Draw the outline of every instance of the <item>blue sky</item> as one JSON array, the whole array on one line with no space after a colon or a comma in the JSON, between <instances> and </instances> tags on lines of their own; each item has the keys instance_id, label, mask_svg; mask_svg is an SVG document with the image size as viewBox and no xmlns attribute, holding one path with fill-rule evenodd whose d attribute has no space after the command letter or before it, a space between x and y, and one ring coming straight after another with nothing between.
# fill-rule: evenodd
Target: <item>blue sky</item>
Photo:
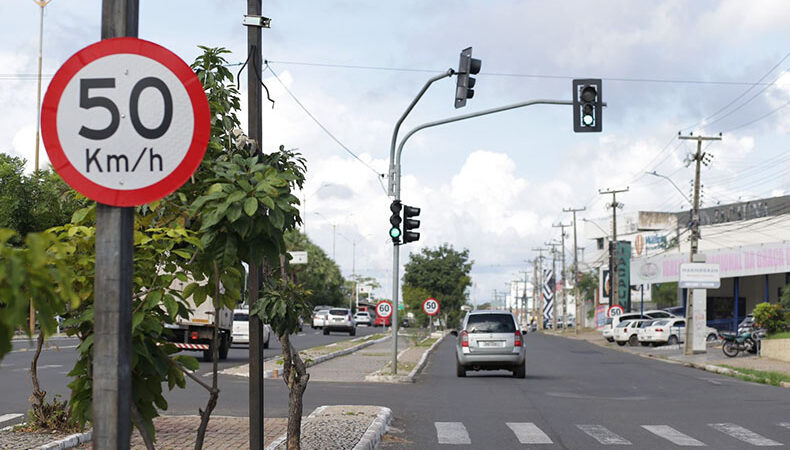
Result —
<instances>
[{"instance_id":1,"label":"blue sky","mask_svg":"<svg viewBox=\"0 0 790 450\"><path fill-rule=\"evenodd\" d=\"M790 193L790 164L786 139L790 126L790 88L789 3L784 1L668 1L640 2L624 1L434 1L378 2L344 1L264 1L264 14L272 19L272 29L263 31L263 52L281 81L324 126L374 170L354 160L306 115L268 70L263 77L277 103L272 111L265 105L263 147L297 147L308 159L306 220L308 234L331 255L334 223L336 258L347 276L354 271L379 278L383 286L376 294L389 297L391 249L387 238L389 203L374 172L385 173L393 124L429 76L457 65L459 51L469 45L483 62L474 97L462 111L453 109L454 79L437 81L404 124L404 131L427 121L534 98L571 99L571 78L595 77L604 78L604 133L573 134L570 107L542 106L518 110L420 132L405 146L402 199L422 209L422 240L403 248L402 262L410 251L447 242L458 248L469 248L475 263L473 296L483 302L523 270L533 248L559 235L550 224L570 220L561 208L587 206L584 217L597 218L607 215L597 188L630 186L632 191L622 196L626 211L679 209L684 201L668 182L642 174L651 169L670 176L684 190L693 173L681 163L693 144L672 140L679 130L725 135L723 141L709 146L715 162L702 173L707 204ZM0 99L3 105L0 126L0 151L21 155L31 160L35 131L35 81L39 8L31 0L0 1ZM199 54L197 44L230 48L229 63L246 59L246 30L241 24L245 2L141 0L140 37L168 47L189 63ZM43 73L51 75L74 52L99 39L100 1L54 0L46 7ZM356 69L324 65L350 65L423 71ZM744 168L754 168L749 177L737 175Z\"/></svg>"}]
</instances>

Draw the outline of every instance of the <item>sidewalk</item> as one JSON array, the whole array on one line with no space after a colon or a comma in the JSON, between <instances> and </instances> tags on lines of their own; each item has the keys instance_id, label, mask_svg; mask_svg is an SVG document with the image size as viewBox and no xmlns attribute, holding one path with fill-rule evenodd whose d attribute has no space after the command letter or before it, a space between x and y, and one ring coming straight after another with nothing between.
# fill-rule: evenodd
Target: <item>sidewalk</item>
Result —
<instances>
[{"instance_id":1,"label":"sidewalk","mask_svg":"<svg viewBox=\"0 0 790 450\"><path fill-rule=\"evenodd\" d=\"M585 340L599 346L636 354L642 356L672 361L685 364L705 370L705 366L712 366L710 371L726 372L726 366L754 370L774 372L790 376L790 363L765 357L742 353L733 358L726 357L721 350L721 343L708 344L707 353L691 355L683 355L683 346L639 347L621 346L607 342L602 336L600 331L586 329L581 331L577 337L572 331L564 333L546 333L572 339ZM725 370L715 370L716 368Z\"/></svg>"}]
</instances>

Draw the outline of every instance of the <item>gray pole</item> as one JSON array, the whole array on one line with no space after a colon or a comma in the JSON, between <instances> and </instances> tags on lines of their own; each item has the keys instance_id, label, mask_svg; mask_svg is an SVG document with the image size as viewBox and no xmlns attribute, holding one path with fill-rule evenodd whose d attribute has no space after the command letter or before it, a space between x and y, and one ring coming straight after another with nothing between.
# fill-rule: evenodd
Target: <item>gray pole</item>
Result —
<instances>
[{"instance_id":1,"label":"gray pole","mask_svg":"<svg viewBox=\"0 0 790 450\"><path fill-rule=\"evenodd\" d=\"M552 227L556 227L561 228L561 235L562 257L561 265L562 287L561 293L563 302L563 332L567 329L568 325L567 318L567 299L565 294L566 276L565 246L565 228L570 226L569 224L567 225L561 223L557 225L552 225Z\"/></svg>"},{"instance_id":2,"label":"gray pole","mask_svg":"<svg viewBox=\"0 0 790 450\"><path fill-rule=\"evenodd\" d=\"M691 214L690 260L690 262L694 262L694 257L698 251L699 229L699 208L700 174L700 166L706 154L702 152L702 141L722 140L721 135L713 137L695 136L678 136L682 140L697 140L697 149L693 159L695 162L695 172L693 202ZM686 304L686 333L684 354L689 355L693 354L694 325L693 306L693 290L689 289Z\"/></svg>"},{"instance_id":3,"label":"gray pole","mask_svg":"<svg viewBox=\"0 0 790 450\"><path fill-rule=\"evenodd\" d=\"M392 370L393 374L397 374L397 359L398 347L397 343L398 317L398 290L399 278L398 274L399 270L399 244L393 244L393 269L392 302L393 308L391 325L392 337ZM398 184L398 192L399 190L399 182Z\"/></svg>"},{"instance_id":4,"label":"gray pole","mask_svg":"<svg viewBox=\"0 0 790 450\"><path fill-rule=\"evenodd\" d=\"M93 397L93 448L100 450L129 449L131 430L130 410L131 406L131 337L134 207L114 207L98 203L96 210L96 241L94 300ZM102 0L101 39L118 37L138 37L138 0Z\"/></svg>"},{"instance_id":5,"label":"gray pole","mask_svg":"<svg viewBox=\"0 0 790 450\"><path fill-rule=\"evenodd\" d=\"M538 297L539 301L537 307L538 325L538 329L542 331L544 324L544 315L543 310L544 306L543 285L543 269L542 265L543 261L543 257L542 252L545 250L542 248L533 248L532 251L538 251L539 255L537 259L537 263L539 267L536 266L536 277Z\"/></svg>"},{"instance_id":6,"label":"gray pole","mask_svg":"<svg viewBox=\"0 0 790 450\"><path fill-rule=\"evenodd\" d=\"M578 282L579 284L578 257L577 232L576 223L576 212L585 211L586 207L581 208L573 208L563 209L563 212L572 212L573 216L574 242L574 291L576 323L574 327L576 336L579 334L579 328L582 321L582 310L581 306L582 302L580 296Z\"/></svg>"},{"instance_id":7,"label":"gray pole","mask_svg":"<svg viewBox=\"0 0 790 450\"><path fill-rule=\"evenodd\" d=\"M249 418L249 441L250 449L263 450L263 419L263 354L262 350L263 338L263 323L257 315L251 315L249 322L249 357L250 375L248 388ZM262 155L262 90L258 74L261 69L262 57L262 31L260 27L254 26L247 26L247 38L249 63L247 72L248 106L248 126L249 138L254 141L258 155ZM250 293L250 309L258 300L258 289L262 276L262 266L250 265L249 289ZM262 0L247 0L247 15L262 16Z\"/></svg>"}]
</instances>

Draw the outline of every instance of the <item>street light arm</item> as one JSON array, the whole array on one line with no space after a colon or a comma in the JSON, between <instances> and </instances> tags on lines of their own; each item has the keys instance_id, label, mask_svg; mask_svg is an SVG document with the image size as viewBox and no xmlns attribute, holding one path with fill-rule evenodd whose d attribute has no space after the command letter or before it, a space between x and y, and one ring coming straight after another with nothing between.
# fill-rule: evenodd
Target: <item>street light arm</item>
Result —
<instances>
[{"instance_id":1,"label":"street light arm","mask_svg":"<svg viewBox=\"0 0 790 450\"><path fill-rule=\"evenodd\" d=\"M593 224L595 226L604 233L605 236L609 236L608 232L604 230L596 223L586 218L582 218L582 221Z\"/></svg>"},{"instance_id":2,"label":"street light arm","mask_svg":"<svg viewBox=\"0 0 790 450\"><path fill-rule=\"evenodd\" d=\"M682 191L675 183L672 179L667 176L660 174L655 171L651 171L653 172L646 172L644 173L658 177L663 178L670 182L672 185L681 195L689 204L694 205L691 201Z\"/></svg>"},{"instance_id":3,"label":"street light arm","mask_svg":"<svg viewBox=\"0 0 790 450\"><path fill-rule=\"evenodd\" d=\"M455 72L453 69L449 69L445 72L429 79L398 120L394 128L391 141L389 173L390 178L389 183L389 195L394 195L394 185L396 181L394 178L394 161L395 151L399 129L403 122L413 109L432 83L441 79L452 76Z\"/></svg>"}]
</instances>

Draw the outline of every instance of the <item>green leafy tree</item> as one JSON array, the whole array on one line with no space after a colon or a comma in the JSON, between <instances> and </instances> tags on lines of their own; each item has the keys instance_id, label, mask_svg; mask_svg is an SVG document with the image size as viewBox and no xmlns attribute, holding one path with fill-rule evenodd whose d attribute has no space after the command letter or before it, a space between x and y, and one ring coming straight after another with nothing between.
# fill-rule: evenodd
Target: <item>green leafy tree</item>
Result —
<instances>
[{"instance_id":1,"label":"green leafy tree","mask_svg":"<svg viewBox=\"0 0 790 450\"><path fill-rule=\"evenodd\" d=\"M431 297L431 293L426 289L422 287L410 285L405 283L403 286L403 290L402 295L404 303L408 312L412 312L418 325L421 326L426 326L428 323L428 317L422 310L422 305L426 298Z\"/></svg>"},{"instance_id":2,"label":"green leafy tree","mask_svg":"<svg viewBox=\"0 0 790 450\"><path fill-rule=\"evenodd\" d=\"M296 230L289 230L285 236L287 251L306 251L308 255L308 264L291 266L291 273L305 289L310 292L305 299L311 310L314 306L321 305L339 306L345 304L345 296L343 287L346 282L343 277L340 268L321 248L316 245L304 234Z\"/></svg>"},{"instance_id":3,"label":"green leafy tree","mask_svg":"<svg viewBox=\"0 0 790 450\"><path fill-rule=\"evenodd\" d=\"M409 261L405 266L403 279L404 285L403 291L413 288L421 288L431 296L437 299L441 306L442 313L447 315L448 325L455 324L464 313L459 308L467 302L467 290L471 285L470 274L473 262L469 260L469 250L458 251L448 244L444 244L436 248L424 248L418 253L411 253Z\"/></svg>"},{"instance_id":4,"label":"green leafy tree","mask_svg":"<svg viewBox=\"0 0 790 450\"><path fill-rule=\"evenodd\" d=\"M666 282L668 283L653 284L651 291L651 296L652 300L656 305L656 307L660 309L675 306L677 305L677 298L678 282Z\"/></svg>"}]
</instances>

